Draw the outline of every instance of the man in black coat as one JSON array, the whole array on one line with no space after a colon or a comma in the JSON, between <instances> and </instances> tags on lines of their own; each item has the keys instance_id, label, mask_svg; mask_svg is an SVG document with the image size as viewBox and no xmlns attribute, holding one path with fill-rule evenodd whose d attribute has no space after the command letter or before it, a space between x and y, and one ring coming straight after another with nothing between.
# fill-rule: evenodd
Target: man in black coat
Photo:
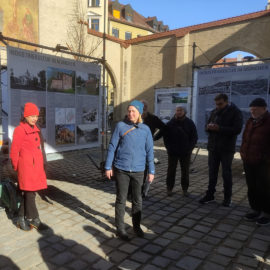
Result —
<instances>
[{"instance_id":1,"label":"man in black coat","mask_svg":"<svg viewBox=\"0 0 270 270\"><path fill-rule=\"evenodd\" d=\"M241 131L243 123L243 119L241 111L233 104L228 105L228 96L225 94L218 94L215 98L216 108L212 111L205 129L208 133L208 143L207 147L208 151L209 180L208 189L205 196L198 201L203 204L214 201L214 195L217 182L219 167L221 162L222 167L222 171L224 194L223 206L230 207L231 203L232 189L232 172L231 168L234 155L237 136Z\"/></svg>"},{"instance_id":2,"label":"man in black coat","mask_svg":"<svg viewBox=\"0 0 270 270\"><path fill-rule=\"evenodd\" d=\"M167 192L168 196L172 196L172 192L175 182L176 170L178 161L180 162L181 172L181 185L183 192L184 196L188 196L189 178L189 174L190 160L193 148L194 148L197 142L198 137L196 127L193 121L186 116L186 111L184 107L178 106L175 113L174 117L167 123L165 131L163 135L164 139L165 146L167 150L168 156L168 164L166 184L167 184Z\"/></svg>"}]
</instances>

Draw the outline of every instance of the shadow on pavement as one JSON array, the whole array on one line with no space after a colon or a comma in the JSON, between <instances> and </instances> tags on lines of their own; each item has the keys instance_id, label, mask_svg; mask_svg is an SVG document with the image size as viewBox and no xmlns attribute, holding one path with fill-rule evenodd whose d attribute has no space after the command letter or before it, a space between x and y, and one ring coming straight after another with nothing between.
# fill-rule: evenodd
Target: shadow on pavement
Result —
<instances>
[{"instance_id":1,"label":"shadow on pavement","mask_svg":"<svg viewBox=\"0 0 270 270\"><path fill-rule=\"evenodd\" d=\"M79 199L72 195L52 185L48 185L48 189L44 190L38 192L41 198L45 201L52 204L49 200L55 201L56 202L71 210L76 212L80 215L93 222L97 224L108 231L115 232L109 226L104 223L99 219L97 219L97 216L101 217L107 220L112 224L114 224L114 222L113 218L105 214L99 212L93 209L89 206L80 201Z\"/></svg>"}]
</instances>

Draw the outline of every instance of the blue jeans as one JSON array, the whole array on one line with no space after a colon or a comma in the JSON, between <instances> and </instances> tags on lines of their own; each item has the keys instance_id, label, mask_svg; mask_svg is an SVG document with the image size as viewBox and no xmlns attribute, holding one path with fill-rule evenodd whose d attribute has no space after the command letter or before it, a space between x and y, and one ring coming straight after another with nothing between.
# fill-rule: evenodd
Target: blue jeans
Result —
<instances>
[{"instance_id":1,"label":"blue jeans","mask_svg":"<svg viewBox=\"0 0 270 270\"><path fill-rule=\"evenodd\" d=\"M214 197L214 194L216 190L215 188L217 183L218 175L220 165L221 163L222 169L223 184L224 190L224 199L227 200L231 199L232 193L232 169L231 171L232 162L234 155L232 152L222 153L215 151L209 151L208 157L209 175L209 183L207 192L207 196L212 197Z\"/></svg>"},{"instance_id":2,"label":"blue jeans","mask_svg":"<svg viewBox=\"0 0 270 270\"><path fill-rule=\"evenodd\" d=\"M116 192L115 215L115 222L117 230L124 230L125 228L124 221L125 209L128 191L129 184L131 184L132 190L132 215L140 218L142 209L142 196L141 192L143 181L144 176L144 172L132 172L124 171L114 168L114 174L116 182Z\"/></svg>"}]
</instances>

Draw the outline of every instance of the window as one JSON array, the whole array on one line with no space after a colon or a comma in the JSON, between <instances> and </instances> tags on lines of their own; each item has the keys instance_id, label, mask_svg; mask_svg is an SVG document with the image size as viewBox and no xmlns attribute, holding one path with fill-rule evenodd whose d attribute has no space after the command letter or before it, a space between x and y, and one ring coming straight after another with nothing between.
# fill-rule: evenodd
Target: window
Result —
<instances>
[{"instance_id":1,"label":"window","mask_svg":"<svg viewBox=\"0 0 270 270\"><path fill-rule=\"evenodd\" d=\"M125 17L128 22L132 22L133 21L132 14L128 13L127 12Z\"/></svg>"},{"instance_id":2,"label":"window","mask_svg":"<svg viewBox=\"0 0 270 270\"><path fill-rule=\"evenodd\" d=\"M100 5L100 0L89 0L88 5L89 3L89 7L99 7Z\"/></svg>"},{"instance_id":3,"label":"window","mask_svg":"<svg viewBox=\"0 0 270 270\"><path fill-rule=\"evenodd\" d=\"M125 40L128 40L132 38L132 33L130 32L125 32Z\"/></svg>"},{"instance_id":4,"label":"window","mask_svg":"<svg viewBox=\"0 0 270 270\"><path fill-rule=\"evenodd\" d=\"M112 28L112 35L117 38L119 38L119 29L115 28Z\"/></svg>"},{"instance_id":5,"label":"window","mask_svg":"<svg viewBox=\"0 0 270 270\"><path fill-rule=\"evenodd\" d=\"M98 31L99 31L99 19L91 19L91 29Z\"/></svg>"}]
</instances>

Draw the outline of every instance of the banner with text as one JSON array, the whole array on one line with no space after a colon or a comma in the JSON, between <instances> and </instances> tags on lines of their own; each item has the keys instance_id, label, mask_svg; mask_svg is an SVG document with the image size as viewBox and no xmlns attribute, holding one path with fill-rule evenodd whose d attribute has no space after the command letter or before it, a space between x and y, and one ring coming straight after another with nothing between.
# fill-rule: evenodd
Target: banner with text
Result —
<instances>
[{"instance_id":1,"label":"banner with text","mask_svg":"<svg viewBox=\"0 0 270 270\"><path fill-rule=\"evenodd\" d=\"M270 68L270 64L257 64L255 65L248 65L220 68L198 70L195 75L194 85L195 85L193 100L193 112L194 120L198 129L199 141L202 142L207 142L207 134L205 131L205 126L208 120L210 113L215 107L214 99L217 94L224 93L228 95L229 101L235 104L242 112L245 124L250 116L249 105L252 100L258 97L264 98L269 108L269 90ZM242 134L240 134L237 141L238 145L241 143Z\"/></svg>"},{"instance_id":2,"label":"banner with text","mask_svg":"<svg viewBox=\"0 0 270 270\"><path fill-rule=\"evenodd\" d=\"M38 124L46 141L45 145L46 153L51 153L82 148L98 146L100 143L99 132L101 117L99 117L101 100L100 87L100 68L97 64L77 61L70 59L55 56L11 47L7 47L8 59L8 85L9 93L8 97L9 101L8 118L8 136L11 141L14 128L19 124L22 115L24 104L28 102L33 102L39 107L40 113Z\"/></svg>"}]
</instances>

